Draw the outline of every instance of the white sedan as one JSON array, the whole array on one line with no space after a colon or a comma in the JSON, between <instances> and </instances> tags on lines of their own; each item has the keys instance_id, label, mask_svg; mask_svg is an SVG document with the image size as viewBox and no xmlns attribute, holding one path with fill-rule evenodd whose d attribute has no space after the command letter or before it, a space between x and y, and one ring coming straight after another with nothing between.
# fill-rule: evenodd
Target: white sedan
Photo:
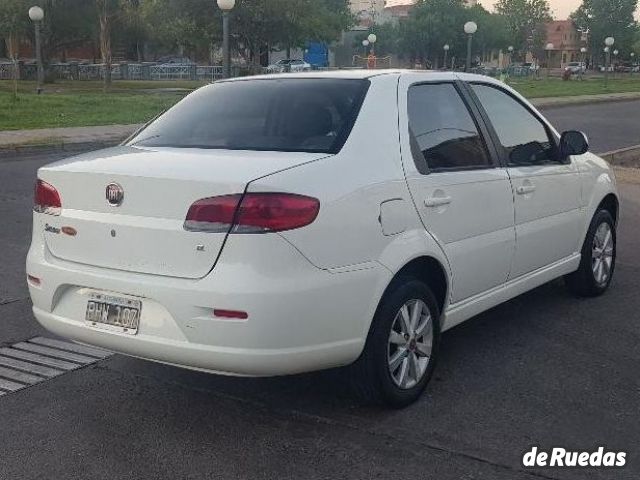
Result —
<instances>
[{"instance_id":1,"label":"white sedan","mask_svg":"<svg viewBox=\"0 0 640 480\"><path fill-rule=\"evenodd\" d=\"M561 276L573 293L594 297L607 291L615 271L618 200L615 178L607 163L589 152L586 137L577 131L560 134L522 96L503 84L486 77L442 72L354 71L349 72L278 75L217 82L190 95L121 146L60 161L39 169L36 185L32 243L27 260L27 279L36 319L57 335L133 356L202 371L245 376L273 376L350 365L355 389L367 399L400 408L417 399L431 378L439 352L441 333L488 309Z\"/></svg>"},{"instance_id":2,"label":"white sedan","mask_svg":"<svg viewBox=\"0 0 640 480\"><path fill-rule=\"evenodd\" d=\"M273 64L266 68L269 73L287 73L289 72L294 73L306 71L310 71L313 67L308 63L299 59L283 59Z\"/></svg>"}]
</instances>

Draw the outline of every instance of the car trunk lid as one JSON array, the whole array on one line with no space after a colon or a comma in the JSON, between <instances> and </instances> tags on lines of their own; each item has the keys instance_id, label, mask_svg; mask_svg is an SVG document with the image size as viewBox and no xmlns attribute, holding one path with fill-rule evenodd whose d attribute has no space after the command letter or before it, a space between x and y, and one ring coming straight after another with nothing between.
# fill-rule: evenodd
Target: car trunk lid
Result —
<instances>
[{"instance_id":1,"label":"car trunk lid","mask_svg":"<svg viewBox=\"0 0 640 480\"><path fill-rule=\"evenodd\" d=\"M199 199L224 195L243 193L248 183L263 176L327 156L326 154L307 153L117 147L112 149L86 154L43 167L37 176L57 188L62 200L61 216L45 216L48 227L44 233L46 244L52 255L58 258L88 265L141 273L193 279L204 277L212 270L228 233L194 232L184 230L184 223L189 207ZM122 188L122 202L116 206L109 204L106 186L111 184Z\"/></svg>"}]
</instances>

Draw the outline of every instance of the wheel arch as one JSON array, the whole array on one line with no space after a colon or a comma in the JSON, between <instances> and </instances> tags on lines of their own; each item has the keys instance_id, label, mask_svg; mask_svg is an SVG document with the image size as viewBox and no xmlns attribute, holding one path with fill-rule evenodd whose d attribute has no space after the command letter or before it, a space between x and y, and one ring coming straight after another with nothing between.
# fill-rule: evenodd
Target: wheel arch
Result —
<instances>
[{"instance_id":1,"label":"wheel arch","mask_svg":"<svg viewBox=\"0 0 640 480\"><path fill-rule=\"evenodd\" d=\"M613 193L609 193L601 200L596 209L596 212L602 209L607 210L612 216L616 225L618 223L619 215L619 200L617 196Z\"/></svg>"},{"instance_id":2,"label":"wheel arch","mask_svg":"<svg viewBox=\"0 0 640 480\"><path fill-rule=\"evenodd\" d=\"M442 263L433 256L423 255L412 259L403 265L395 274L387 286L380 302L382 302L389 291L403 278L412 277L422 281L430 287L436 299L441 315L446 307L450 283L448 277L447 271Z\"/></svg>"}]
</instances>

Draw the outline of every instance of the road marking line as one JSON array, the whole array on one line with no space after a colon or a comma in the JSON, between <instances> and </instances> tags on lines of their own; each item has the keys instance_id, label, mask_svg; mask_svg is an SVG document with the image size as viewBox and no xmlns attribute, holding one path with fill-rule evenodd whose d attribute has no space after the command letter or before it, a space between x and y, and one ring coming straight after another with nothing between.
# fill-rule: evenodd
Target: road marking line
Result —
<instances>
[{"instance_id":1,"label":"road marking line","mask_svg":"<svg viewBox=\"0 0 640 480\"><path fill-rule=\"evenodd\" d=\"M1 378L0 379L0 388L6 390L10 392L12 391L16 391L25 387L26 387L26 385L9 381L10 380L5 380Z\"/></svg>"},{"instance_id":2,"label":"road marking line","mask_svg":"<svg viewBox=\"0 0 640 480\"><path fill-rule=\"evenodd\" d=\"M76 354L53 348L41 346L25 342L21 342L12 346L14 348L19 349L52 357L67 360L79 364L89 364L97 360L87 356Z\"/></svg>"},{"instance_id":3,"label":"road marking line","mask_svg":"<svg viewBox=\"0 0 640 480\"><path fill-rule=\"evenodd\" d=\"M31 386L57 377L66 373L100 361L112 355L111 352L95 348L43 337L36 337L24 342L20 342L8 347L0 348L0 396L6 395Z\"/></svg>"},{"instance_id":4,"label":"road marking line","mask_svg":"<svg viewBox=\"0 0 640 480\"><path fill-rule=\"evenodd\" d=\"M64 373L64 371L40 365L30 362L24 361L9 357L0 355L0 365L24 371L25 372L39 375L45 377L54 377L60 374Z\"/></svg>"},{"instance_id":5,"label":"road marking line","mask_svg":"<svg viewBox=\"0 0 640 480\"><path fill-rule=\"evenodd\" d=\"M42 337L37 337L29 340L28 342L48 347L56 348L80 354L102 359L112 355L109 351L68 342L61 341Z\"/></svg>"},{"instance_id":6,"label":"road marking line","mask_svg":"<svg viewBox=\"0 0 640 480\"><path fill-rule=\"evenodd\" d=\"M44 379L41 377L21 372L21 371L10 368L0 366L0 378L6 379L12 381L19 382L25 384L33 384L38 383Z\"/></svg>"},{"instance_id":7,"label":"road marking line","mask_svg":"<svg viewBox=\"0 0 640 480\"><path fill-rule=\"evenodd\" d=\"M0 348L0 354L11 357L29 361L43 365L59 368L63 370L73 370L79 367L78 365L73 363L36 354L12 348Z\"/></svg>"}]
</instances>

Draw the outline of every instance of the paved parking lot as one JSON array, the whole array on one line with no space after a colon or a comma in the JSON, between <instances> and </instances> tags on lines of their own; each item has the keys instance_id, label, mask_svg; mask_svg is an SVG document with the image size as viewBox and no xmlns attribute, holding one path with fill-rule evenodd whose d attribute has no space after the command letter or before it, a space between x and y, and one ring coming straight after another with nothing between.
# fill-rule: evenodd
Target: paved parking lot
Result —
<instances>
[{"instance_id":1,"label":"paved parking lot","mask_svg":"<svg viewBox=\"0 0 640 480\"><path fill-rule=\"evenodd\" d=\"M404 411L387 411L358 405L348 394L344 377L337 371L274 379L234 379L191 372L116 355L0 398L0 479L227 478L315 478L564 479L640 478L640 285L640 253L636 245L640 234L640 185L620 185L624 201L619 239L619 261L611 292L596 300L575 299L565 291L561 282L553 282L482 315L444 334L441 362L424 398ZM49 155L0 164L0 216L5 222L0 237L3 254L0 275L0 347L47 334L33 321L24 283L24 257L29 244L31 191L36 168L54 158ZM520 455L533 444L548 448L557 446L591 451L601 445L628 452L628 465L623 470L523 469Z\"/></svg>"}]
</instances>

